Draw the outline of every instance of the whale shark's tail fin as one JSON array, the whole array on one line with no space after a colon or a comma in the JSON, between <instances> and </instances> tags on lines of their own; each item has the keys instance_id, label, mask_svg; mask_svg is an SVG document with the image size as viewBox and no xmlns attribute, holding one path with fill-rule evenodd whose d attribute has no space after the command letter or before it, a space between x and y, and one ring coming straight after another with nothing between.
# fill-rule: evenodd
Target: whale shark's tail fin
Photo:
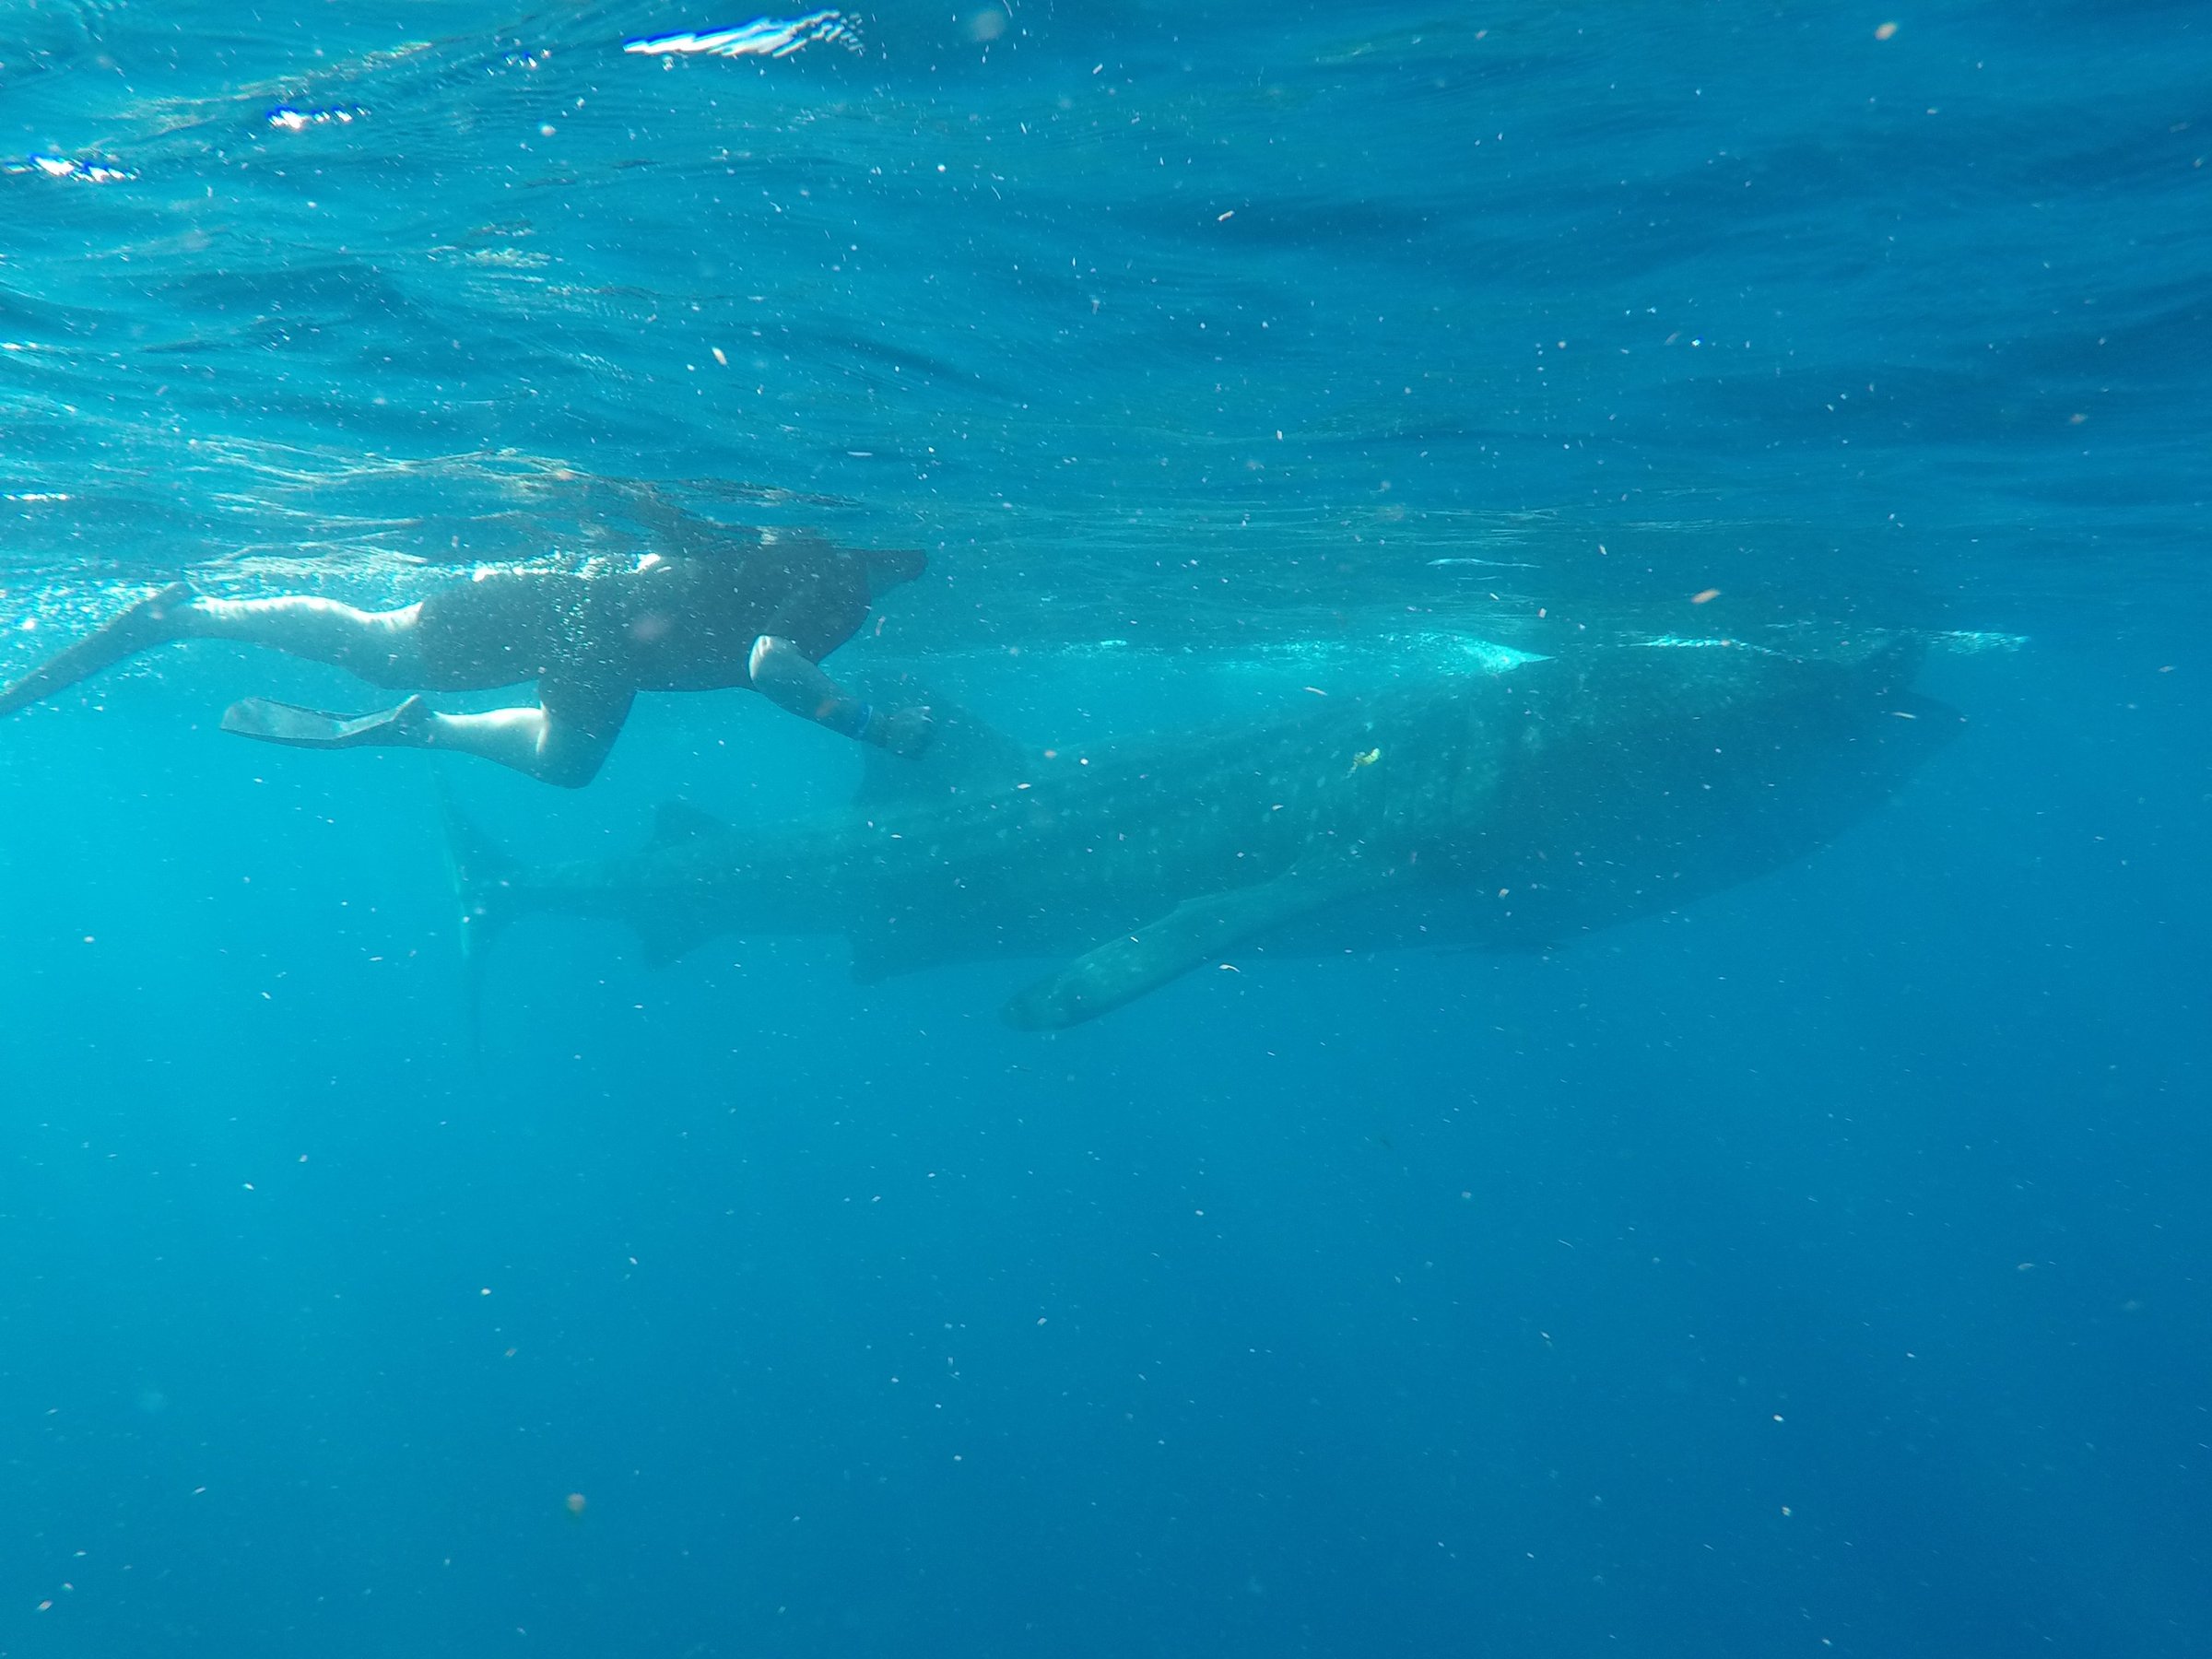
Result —
<instances>
[{"instance_id":1,"label":"whale shark's tail fin","mask_svg":"<svg viewBox=\"0 0 2212 1659\"><path fill-rule=\"evenodd\" d=\"M433 787L445 836L448 865L456 901L459 952L463 968L465 1017L472 1050L481 1053L483 992L487 957L492 941L512 917L512 877L516 865L460 809L442 773L433 771Z\"/></svg>"}]
</instances>

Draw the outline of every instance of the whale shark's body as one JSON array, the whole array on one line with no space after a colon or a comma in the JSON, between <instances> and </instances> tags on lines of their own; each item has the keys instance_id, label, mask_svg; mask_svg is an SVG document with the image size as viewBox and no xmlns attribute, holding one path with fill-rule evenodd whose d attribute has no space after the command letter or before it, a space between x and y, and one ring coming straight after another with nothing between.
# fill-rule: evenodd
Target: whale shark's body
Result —
<instances>
[{"instance_id":1,"label":"whale shark's body","mask_svg":"<svg viewBox=\"0 0 2212 1659\"><path fill-rule=\"evenodd\" d=\"M459 861L465 917L479 936L516 912L543 910L622 919L664 959L720 934L841 934L864 979L967 959L1059 957L1065 965L1014 997L1008 1017L1031 1029L1068 1026L1116 1006L1230 949L1544 947L1750 878L1803 857L1884 800L1958 724L1958 715L1910 690L1916 651L1890 642L1805 656L1714 641L1591 649L1494 673L1433 677L1365 698L1305 698L1272 724L1027 754L959 717L919 762L882 758L850 810L783 828L735 830L683 806L665 808L653 842L633 855L524 870L492 867L481 849Z\"/></svg>"}]
</instances>

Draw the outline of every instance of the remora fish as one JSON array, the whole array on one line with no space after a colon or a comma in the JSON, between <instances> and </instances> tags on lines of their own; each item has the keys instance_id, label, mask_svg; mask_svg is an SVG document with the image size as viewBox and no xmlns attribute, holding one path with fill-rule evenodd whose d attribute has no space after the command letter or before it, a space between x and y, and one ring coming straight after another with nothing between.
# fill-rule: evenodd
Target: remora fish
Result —
<instances>
[{"instance_id":1,"label":"remora fish","mask_svg":"<svg viewBox=\"0 0 2212 1659\"><path fill-rule=\"evenodd\" d=\"M1230 950L1547 946L1765 874L1807 854L1880 803L1959 726L1959 716L1909 688L1918 651L1896 642L1808 657L1715 641L1592 649L1488 675L1438 677L1380 695L1307 702L1274 724L1041 755L1023 752L967 719L949 719L922 760L877 759L852 808L803 825L737 830L680 804L665 807L652 842L628 857L515 869L464 834L455 865L471 948L516 914L542 910L622 920L662 961L721 934L842 934L863 980L960 959L1072 957L1011 1000L1006 1015L1027 1029L1066 1028L1120 1006Z\"/></svg>"}]
</instances>

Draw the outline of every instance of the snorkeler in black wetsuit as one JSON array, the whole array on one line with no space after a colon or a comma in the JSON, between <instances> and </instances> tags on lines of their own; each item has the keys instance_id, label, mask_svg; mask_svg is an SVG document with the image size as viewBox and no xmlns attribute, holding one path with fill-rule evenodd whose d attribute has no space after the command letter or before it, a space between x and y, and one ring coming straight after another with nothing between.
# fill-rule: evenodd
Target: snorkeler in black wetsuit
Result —
<instances>
[{"instance_id":1,"label":"snorkeler in black wetsuit","mask_svg":"<svg viewBox=\"0 0 2212 1659\"><path fill-rule=\"evenodd\" d=\"M481 690L535 681L538 703L462 715L433 711L419 693L392 708L352 718L250 698L227 711L223 729L265 741L309 747L395 746L472 753L561 786L582 787L601 768L638 692L750 687L787 710L846 735L906 756L920 752L933 732L927 709L879 710L846 692L817 665L859 629L876 595L923 572L922 553L849 550L811 535L646 558L634 567L595 576L518 571L482 573L394 611L368 612L312 595L224 601L197 595L182 582L152 596L0 691L0 716L41 700L139 652L179 640L208 638L251 641L343 668L375 686L415 691Z\"/></svg>"}]
</instances>

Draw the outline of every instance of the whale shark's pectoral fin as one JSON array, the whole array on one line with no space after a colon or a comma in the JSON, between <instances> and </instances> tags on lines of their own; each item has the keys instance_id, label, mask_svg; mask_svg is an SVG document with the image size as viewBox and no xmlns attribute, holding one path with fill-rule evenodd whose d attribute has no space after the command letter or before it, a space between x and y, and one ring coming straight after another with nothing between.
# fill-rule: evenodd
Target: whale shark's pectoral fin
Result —
<instances>
[{"instance_id":1,"label":"whale shark's pectoral fin","mask_svg":"<svg viewBox=\"0 0 2212 1659\"><path fill-rule=\"evenodd\" d=\"M1302 863L1274 880L1211 894L1187 901L1134 933L1103 943L1075 960L1062 971L1022 991L1006 1007L1009 1022L1026 1030L1055 1030L1076 1025L1128 1003L1253 936L1340 901L1377 888L1391 878L1392 867L1380 860L1343 857Z\"/></svg>"}]
</instances>

